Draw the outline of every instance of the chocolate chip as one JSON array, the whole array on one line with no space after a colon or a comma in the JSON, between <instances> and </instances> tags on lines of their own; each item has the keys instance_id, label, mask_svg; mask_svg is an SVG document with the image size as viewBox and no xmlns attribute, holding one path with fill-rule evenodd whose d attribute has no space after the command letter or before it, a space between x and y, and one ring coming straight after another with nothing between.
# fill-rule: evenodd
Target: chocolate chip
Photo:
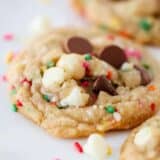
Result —
<instances>
[{"instance_id":1,"label":"chocolate chip","mask_svg":"<svg viewBox=\"0 0 160 160\"><path fill-rule=\"evenodd\" d=\"M145 85L144 86L150 83L152 79L148 72L143 68L139 66L135 65L134 68L138 71L140 72L141 78L141 85Z\"/></svg>"},{"instance_id":2,"label":"chocolate chip","mask_svg":"<svg viewBox=\"0 0 160 160\"><path fill-rule=\"evenodd\" d=\"M117 93L115 89L110 80L107 79L106 76L102 76L104 75L100 76L99 76L96 80L93 85L93 90L95 93L99 93L99 91L103 91L107 92L112 95L117 95Z\"/></svg>"},{"instance_id":3,"label":"chocolate chip","mask_svg":"<svg viewBox=\"0 0 160 160\"><path fill-rule=\"evenodd\" d=\"M124 50L117 46L113 45L109 46L108 46L103 49L100 55L100 59L101 59L108 63L114 67L118 69L122 66L123 63L127 61L127 58L125 54Z\"/></svg>"},{"instance_id":4,"label":"chocolate chip","mask_svg":"<svg viewBox=\"0 0 160 160\"><path fill-rule=\"evenodd\" d=\"M75 53L82 54L91 53L93 51L93 47L88 40L82 37L74 36L76 37L70 37L66 42L64 45L65 51L71 53Z\"/></svg>"}]
</instances>

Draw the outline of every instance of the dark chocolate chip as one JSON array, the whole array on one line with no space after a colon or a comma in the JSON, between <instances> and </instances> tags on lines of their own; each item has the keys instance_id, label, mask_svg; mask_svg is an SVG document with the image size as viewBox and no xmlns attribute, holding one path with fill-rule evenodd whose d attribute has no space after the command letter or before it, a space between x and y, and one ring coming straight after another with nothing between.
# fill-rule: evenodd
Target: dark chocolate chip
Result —
<instances>
[{"instance_id":1,"label":"dark chocolate chip","mask_svg":"<svg viewBox=\"0 0 160 160\"><path fill-rule=\"evenodd\" d=\"M112 95L117 95L117 93L115 89L110 80L107 79L106 76L102 76L104 75L100 76L99 76L96 80L93 85L93 90L95 93L99 93L99 91L103 91L107 92Z\"/></svg>"},{"instance_id":2,"label":"dark chocolate chip","mask_svg":"<svg viewBox=\"0 0 160 160\"><path fill-rule=\"evenodd\" d=\"M152 79L149 73L142 67L135 65L134 68L138 71L140 72L141 78L141 85L145 85L144 86L150 83Z\"/></svg>"},{"instance_id":3,"label":"dark chocolate chip","mask_svg":"<svg viewBox=\"0 0 160 160\"><path fill-rule=\"evenodd\" d=\"M109 46L108 46L103 49L100 55L100 59L101 59L108 63L114 67L118 69L122 66L123 63L127 61L127 58L125 53L124 50L117 46L113 45Z\"/></svg>"},{"instance_id":4,"label":"dark chocolate chip","mask_svg":"<svg viewBox=\"0 0 160 160\"><path fill-rule=\"evenodd\" d=\"M66 52L73 53L83 54L90 53L93 51L93 47L90 42L86 39L82 37L74 36L76 37L71 37L65 42L64 47Z\"/></svg>"}]
</instances>

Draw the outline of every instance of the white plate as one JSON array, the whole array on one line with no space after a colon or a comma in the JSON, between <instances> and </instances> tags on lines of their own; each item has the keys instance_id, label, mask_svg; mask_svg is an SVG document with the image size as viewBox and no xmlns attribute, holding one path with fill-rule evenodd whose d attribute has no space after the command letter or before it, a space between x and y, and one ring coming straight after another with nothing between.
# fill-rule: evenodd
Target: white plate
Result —
<instances>
[{"instance_id":1,"label":"white plate","mask_svg":"<svg viewBox=\"0 0 160 160\"><path fill-rule=\"evenodd\" d=\"M90 160L86 155L77 153L73 145L76 140L82 144L86 141L86 139L64 140L57 139L51 137L47 134L41 129L27 120L22 116L17 113L10 112L10 105L9 100L6 89L6 85L0 82L0 95L1 99L0 108L0 160L55 160L56 157L62 160ZM83 25L82 20L75 15L69 7L67 0L53 0L53 3L50 5L44 5L38 1L46 1L44 0L6 0L4 1L0 1L0 38L6 32L12 32L16 34L16 39L12 42L4 42L2 38L0 40L0 74L2 75L5 70L5 65L3 61L5 56L5 53L11 49L18 50L22 43L21 42L26 34L29 24L35 16L44 15L48 15L52 20L55 25L62 25L66 24L79 25ZM106 134L106 139L107 143L111 145L113 149L113 155L108 159L113 160L119 159L118 158L120 146L123 142L128 133L125 132L114 132ZM155 56L160 58L158 51L160 55L160 49L151 49Z\"/></svg>"}]
</instances>

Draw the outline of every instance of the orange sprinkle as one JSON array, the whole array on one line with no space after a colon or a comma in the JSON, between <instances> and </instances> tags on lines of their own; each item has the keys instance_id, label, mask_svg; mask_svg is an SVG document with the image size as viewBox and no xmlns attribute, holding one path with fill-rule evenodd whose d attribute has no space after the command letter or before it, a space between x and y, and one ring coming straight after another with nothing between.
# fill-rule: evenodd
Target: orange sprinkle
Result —
<instances>
[{"instance_id":1,"label":"orange sprinkle","mask_svg":"<svg viewBox=\"0 0 160 160\"><path fill-rule=\"evenodd\" d=\"M155 91L156 89L157 88L153 85L149 85L147 89L150 91Z\"/></svg>"},{"instance_id":2,"label":"orange sprinkle","mask_svg":"<svg viewBox=\"0 0 160 160\"><path fill-rule=\"evenodd\" d=\"M8 52L5 58L6 65L7 64L8 64L13 60L14 56L14 55L13 51L9 51L11 52Z\"/></svg>"},{"instance_id":3,"label":"orange sprinkle","mask_svg":"<svg viewBox=\"0 0 160 160\"><path fill-rule=\"evenodd\" d=\"M132 38L131 34L126 31L119 31L119 35L126 38Z\"/></svg>"},{"instance_id":4,"label":"orange sprinkle","mask_svg":"<svg viewBox=\"0 0 160 160\"><path fill-rule=\"evenodd\" d=\"M50 103L52 106L56 106L57 104L57 103L53 101L54 102L50 102Z\"/></svg>"},{"instance_id":5,"label":"orange sprinkle","mask_svg":"<svg viewBox=\"0 0 160 160\"><path fill-rule=\"evenodd\" d=\"M109 78L109 81L112 77L112 72L111 71L107 71L107 75L106 76L108 80Z\"/></svg>"}]
</instances>

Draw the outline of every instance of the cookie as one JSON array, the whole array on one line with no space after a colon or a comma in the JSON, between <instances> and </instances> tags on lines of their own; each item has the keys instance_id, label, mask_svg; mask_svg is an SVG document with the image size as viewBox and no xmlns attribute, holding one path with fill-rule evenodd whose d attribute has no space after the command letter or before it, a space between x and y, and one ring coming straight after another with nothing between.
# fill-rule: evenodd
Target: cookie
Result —
<instances>
[{"instance_id":1,"label":"cookie","mask_svg":"<svg viewBox=\"0 0 160 160\"><path fill-rule=\"evenodd\" d=\"M136 129L132 131L122 148L121 153L120 160L129 160L127 159L134 160L159 160L160 158L160 116L158 115L157 115L147 121L139 127Z\"/></svg>"},{"instance_id":2,"label":"cookie","mask_svg":"<svg viewBox=\"0 0 160 160\"><path fill-rule=\"evenodd\" d=\"M86 0L71 0L72 6L84 17L95 24L100 28L104 29L108 29L113 31L124 37L133 39L140 43L160 45L160 37L158 36L160 32L160 1L158 0L103 0L94 0L90 1Z\"/></svg>"},{"instance_id":3,"label":"cookie","mask_svg":"<svg viewBox=\"0 0 160 160\"><path fill-rule=\"evenodd\" d=\"M14 90L14 94L11 94L11 99L14 109L31 120L54 136L66 138L84 137L96 132L103 133L110 130L121 130L135 127L156 113L159 108L160 100L160 83L159 64L141 47L129 41L115 35L95 29L83 29L67 28L65 29L54 29L42 34L31 41L24 50L13 59L9 66L7 74L11 92Z\"/></svg>"}]
</instances>

